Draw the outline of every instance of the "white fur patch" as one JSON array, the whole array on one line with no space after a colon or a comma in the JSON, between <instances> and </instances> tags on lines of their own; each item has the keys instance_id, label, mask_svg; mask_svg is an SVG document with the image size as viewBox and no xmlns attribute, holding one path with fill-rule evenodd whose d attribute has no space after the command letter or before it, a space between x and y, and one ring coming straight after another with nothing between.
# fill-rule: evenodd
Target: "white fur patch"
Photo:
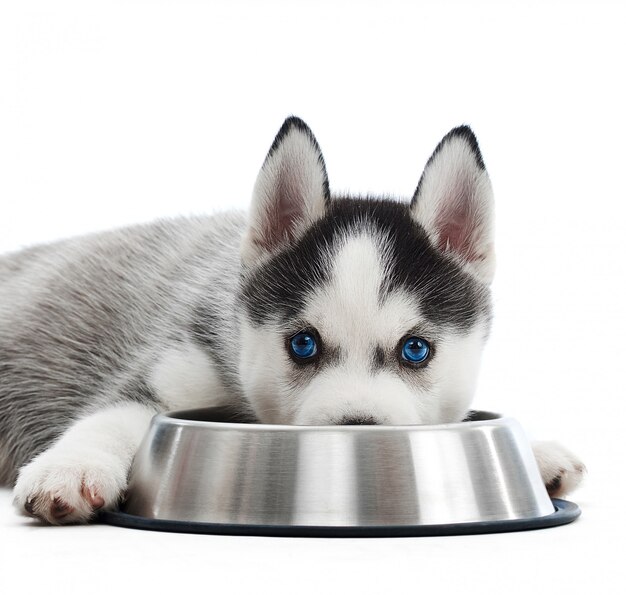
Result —
<instances>
[{"instance_id":1,"label":"white fur patch","mask_svg":"<svg viewBox=\"0 0 626 595\"><path fill-rule=\"evenodd\" d=\"M484 339L484 330L480 326L466 335L454 335L438 341L436 345L436 354L425 369L407 372L417 376L422 375L428 379L428 388L422 389L391 370L383 369L373 374L368 370L367 361L349 358L340 365L319 373L301 395L301 404L295 419L298 424L324 424L333 423L345 416L357 415L370 416L384 424L435 424L461 421L469 409L474 394ZM395 337L396 343L402 337L402 333Z\"/></svg>"},{"instance_id":2,"label":"white fur patch","mask_svg":"<svg viewBox=\"0 0 626 595\"><path fill-rule=\"evenodd\" d=\"M293 422L293 417L298 406L298 399L289 391L291 366L285 345L284 337L279 329L255 328L244 319L242 322L241 339L242 350L239 368L243 390L260 420L265 423L285 424Z\"/></svg>"},{"instance_id":3,"label":"white fur patch","mask_svg":"<svg viewBox=\"0 0 626 595\"><path fill-rule=\"evenodd\" d=\"M429 362L428 369L433 388L433 399L432 406L435 411L436 420L429 421L429 423L458 422L462 420L468 411L474 394L482 355L486 332L485 323L479 323L470 332L461 334L451 333L447 336L441 337L436 346L437 350L434 358Z\"/></svg>"},{"instance_id":4,"label":"white fur patch","mask_svg":"<svg viewBox=\"0 0 626 595\"><path fill-rule=\"evenodd\" d=\"M169 409L189 409L199 407L206 407L222 404L225 398L223 386L209 356L192 344L187 344L170 348L164 352L152 370L148 381L156 391L158 398L164 402Z\"/></svg>"},{"instance_id":5,"label":"white fur patch","mask_svg":"<svg viewBox=\"0 0 626 595\"><path fill-rule=\"evenodd\" d=\"M126 488L127 476L132 459L156 411L140 404L129 403L108 408L79 420L67 430L57 442L21 469L14 490L14 503L22 513L30 508L30 513L52 524L62 524L88 521L96 508L108 509L114 508Z\"/></svg>"},{"instance_id":6,"label":"white fur patch","mask_svg":"<svg viewBox=\"0 0 626 595\"><path fill-rule=\"evenodd\" d=\"M586 468L579 458L557 442L548 441L533 442L532 447L544 484L548 487L551 497L563 497L577 488L582 481L586 472Z\"/></svg>"},{"instance_id":7,"label":"white fur patch","mask_svg":"<svg viewBox=\"0 0 626 595\"><path fill-rule=\"evenodd\" d=\"M301 405L295 418L295 423L302 425L324 425L338 423L343 417L360 416L372 417L379 423L389 425L398 425L422 423L417 405L418 401L415 395L399 377L385 371L372 375L368 374L361 366L353 370L349 365L341 365L319 373L301 395Z\"/></svg>"}]
</instances>

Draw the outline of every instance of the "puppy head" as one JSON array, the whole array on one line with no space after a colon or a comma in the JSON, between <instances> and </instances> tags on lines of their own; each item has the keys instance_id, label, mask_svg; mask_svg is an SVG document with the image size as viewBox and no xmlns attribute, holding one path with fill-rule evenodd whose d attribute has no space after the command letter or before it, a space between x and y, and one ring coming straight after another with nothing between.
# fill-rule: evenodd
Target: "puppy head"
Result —
<instances>
[{"instance_id":1,"label":"puppy head","mask_svg":"<svg viewBox=\"0 0 626 595\"><path fill-rule=\"evenodd\" d=\"M261 421L272 423L319 424L350 423L407 424L459 421L467 411L474 389L482 348L488 333L490 314L489 284L494 271L492 189L474 135L468 127L458 127L445 136L429 160L410 203L370 198L330 197L324 161L318 145L309 128L297 117L285 121L264 163L255 186L248 227L242 243L242 339L240 373L245 393Z\"/></svg>"}]
</instances>

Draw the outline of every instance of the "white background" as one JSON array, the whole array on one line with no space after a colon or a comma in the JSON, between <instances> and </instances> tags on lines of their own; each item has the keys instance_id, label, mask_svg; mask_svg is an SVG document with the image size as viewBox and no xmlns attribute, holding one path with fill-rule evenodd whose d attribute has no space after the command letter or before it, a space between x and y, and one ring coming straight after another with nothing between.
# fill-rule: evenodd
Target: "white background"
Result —
<instances>
[{"instance_id":1,"label":"white background","mask_svg":"<svg viewBox=\"0 0 626 595\"><path fill-rule=\"evenodd\" d=\"M515 415L533 437L558 439L578 453L589 467L587 483L573 497L584 511L580 521L563 528L509 535L387 540L299 540L153 534L107 527L41 528L13 515L9 490L0 490L0 583L6 593L124 593L133 590L304 592L496 592L624 592L624 505L624 323L625 79L624 4L605 2L303 2L84 1L27 2L0 3L0 252L61 237L159 217L246 207L255 175L284 116L298 114L311 125L325 153L332 190L411 195L430 152L452 126L469 122L477 134L496 192L498 268L494 289L496 320L486 355L475 405Z\"/></svg>"}]
</instances>

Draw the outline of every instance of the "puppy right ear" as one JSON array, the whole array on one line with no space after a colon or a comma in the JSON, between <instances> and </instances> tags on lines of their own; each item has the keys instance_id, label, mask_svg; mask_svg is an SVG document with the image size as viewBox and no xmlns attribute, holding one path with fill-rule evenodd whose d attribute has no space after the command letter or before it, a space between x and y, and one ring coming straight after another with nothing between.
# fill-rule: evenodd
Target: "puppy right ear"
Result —
<instances>
[{"instance_id":1,"label":"puppy right ear","mask_svg":"<svg viewBox=\"0 0 626 595\"><path fill-rule=\"evenodd\" d=\"M455 259L480 280L487 284L491 282L495 267L495 258L493 246L493 197L491 185L474 132L467 126L461 126L452 130L443 138L428 161L412 200L411 209L413 217L426 231L435 246Z\"/></svg>"},{"instance_id":2,"label":"puppy right ear","mask_svg":"<svg viewBox=\"0 0 626 595\"><path fill-rule=\"evenodd\" d=\"M290 117L284 122L271 147L255 183L247 228L241 247L242 262L246 266L253 266L296 240L311 224L324 215L329 199L329 188L325 165L318 143L308 126L298 117Z\"/></svg>"}]
</instances>

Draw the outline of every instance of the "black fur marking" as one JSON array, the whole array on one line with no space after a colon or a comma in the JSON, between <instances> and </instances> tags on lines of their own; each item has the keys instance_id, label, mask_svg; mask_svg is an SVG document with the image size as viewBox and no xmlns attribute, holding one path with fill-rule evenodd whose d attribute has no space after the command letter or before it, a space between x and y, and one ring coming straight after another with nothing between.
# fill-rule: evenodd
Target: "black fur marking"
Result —
<instances>
[{"instance_id":1,"label":"black fur marking","mask_svg":"<svg viewBox=\"0 0 626 595\"><path fill-rule=\"evenodd\" d=\"M291 116L286 119L279 130L270 148L265 160L267 162L284 140L290 131L294 128L306 134L313 148L318 156L318 162L322 170L324 178L323 187L324 199L328 205L330 198L330 194L329 185L325 162L318 142L307 124L301 119L295 116Z\"/></svg>"},{"instance_id":2,"label":"black fur marking","mask_svg":"<svg viewBox=\"0 0 626 595\"><path fill-rule=\"evenodd\" d=\"M358 414L353 415L349 415L345 416L338 421L335 425L380 425L378 421L373 417L368 415Z\"/></svg>"},{"instance_id":3,"label":"black fur marking","mask_svg":"<svg viewBox=\"0 0 626 595\"><path fill-rule=\"evenodd\" d=\"M468 422L475 421L482 419L482 413L483 412L474 410L469 410L466 415L462 421L464 422Z\"/></svg>"},{"instance_id":4,"label":"black fur marking","mask_svg":"<svg viewBox=\"0 0 626 595\"><path fill-rule=\"evenodd\" d=\"M379 370L383 368L385 363L385 353L382 347L378 346L374 349L373 360L373 371Z\"/></svg>"},{"instance_id":5,"label":"black fur marking","mask_svg":"<svg viewBox=\"0 0 626 595\"><path fill-rule=\"evenodd\" d=\"M323 255L323 244L313 231L318 227L319 222L294 245L290 245L276 255L267 263L253 270L245 276L243 283L242 298L253 323L258 325L283 315L284 319L292 320L297 318L303 306L305 296L328 280L329 271Z\"/></svg>"},{"instance_id":6,"label":"black fur marking","mask_svg":"<svg viewBox=\"0 0 626 595\"><path fill-rule=\"evenodd\" d=\"M332 259L328 258L347 234L353 235L361 230L368 232L372 230L378 235L386 238L390 257L386 282L381 289L381 301L387 293L396 289L403 289L416 296L425 317L434 324L453 326L463 330L469 329L480 316L489 317L490 305L488 289L476 281L457 264L434 247L429 240L425 231L411 216L409 205L391 200L337 198L332 200L325 216L309 228L302 238L257 268L247 273L243 280L242 299L252 322L259 325L272 321L292 320L299 317L309 294L329 280Z\"/></svg>"},{"instance_id":7,"label":"black fur marking","mask_svg":"<svg viewBox=\"0 0 626 595\"><path fill-rule=\"evenodd\" d=\"M453 129L445 135L437 146L427 162L411 201L412 206L418 198L423 180L428 169L437 155L441 151L448 141L454 138L461 138L465 141L472 151L479 169L484 171L486 169L477 139L470 127L466 125L462 125Z\"/></svg>"}]
</instances>

